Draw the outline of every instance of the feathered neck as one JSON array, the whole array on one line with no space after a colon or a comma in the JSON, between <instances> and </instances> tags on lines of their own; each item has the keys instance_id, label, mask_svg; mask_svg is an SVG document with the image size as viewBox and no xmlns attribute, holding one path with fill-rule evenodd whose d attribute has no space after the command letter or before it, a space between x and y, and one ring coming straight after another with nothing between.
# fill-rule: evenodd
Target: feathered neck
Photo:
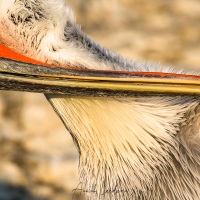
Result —
<instances>
[{"instance_id":1,"label":"feathered neck","mask_svg":"<svg viewBox=\"0 0 200 200\"><path fill-rule=\"evenodd\" d=\"M193 179L197 174L195 170L191 169L187 162L191 159L185 155L185 160L180 158L180 145L177 136L180 130L181 126L186 120L185 115L192 109L197 108L197 103L192 99L184 98L158 97L119 98L73 98L55 95L48 97L51 103L73 137L80 153L80 181L90 199L153 199L158 200L167 198L172 199L191 199L191 192L182 193L182 190L190 187L191 182L195 182ZM190 175L183 177L180 176L187 171Z\"/></svg>"},{"instance_id":2,"label":"feathered neck","mask_svg":"<svg viewBox=\"0 0 200 200\"><path fill-rule=\"evenodd\" d=\"M46 1L40 0L36 1L32 0L28 1L24 0L0 0L0 6L1 10L0 17L0 41L13 50L36 60L61 67L71 66L85 68L107 70L142 71L154 71L171 72L172 70L168 67L162 68L164 67L158 65L139 62L133 62L124 58L113 52L101 46L81 31L81 28L76 23L75 18L71 10L64 0L50 0Z\"/></svg>"}]
</instances>

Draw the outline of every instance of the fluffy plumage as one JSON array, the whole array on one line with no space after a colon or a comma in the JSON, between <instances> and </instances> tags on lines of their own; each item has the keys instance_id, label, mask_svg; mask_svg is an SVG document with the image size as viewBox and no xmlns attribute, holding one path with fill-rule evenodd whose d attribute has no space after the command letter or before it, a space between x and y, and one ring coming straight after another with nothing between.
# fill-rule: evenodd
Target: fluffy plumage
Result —
<instances>
[{"instance_id":1,"label":"fluffy plumage","mask_svg":"<svg viewBox=\"0 0 200 200\"><path fill-rule=\"evenodd\" d=\"M38 60L59 66L65 66L70 65L84 68L97 69L136 71L156 71L171 72L174 70L169 67L164 67L151 63L139 62L135 62L128 60L98 44L80 30L82 29L75 23L75 17L70 9L63 0L50 0L46 1L40 0L1 0L0 3L1 10L0 17L0 28L1 32L0 37L0 41L16 51Z\"/></svg>"},{"instance_id":2,"label":"fluffy plumage","mask_svg":"<svg viewBox=\"0 0 200 200\"><path fill-rule=\"evenodd\" d=\"M121 199L154 200L195 200L200 199L200 163L199 98L195 97L167 97L141 96L129 98L121 97L116 98L100 97L72 97L56 95L46 95L48 99L72 136L80 154L80 181L85 189L88 199L107 200ZM150 64L129 61L101 46L84 34L76 23L72 12L64 0L0 0L0 40L9 47L32 58L59 66L71 65L84 68L97 69L105 69L135 71L161 71L168 72L173 69Z\"/></svg>"},{"instance_id":3,"label":"fluffy plumage","mask_svg":"<svg viewBox=\"0 0 200 200\"><path fill-rule=\"evenodd\" d=\"M101 98L83 97L76 98L54 95L49 99L69 131L73 136L76 145L80 153L80 181L86 189L90 199L133 199L158 200L167 199L171 200L180 199L180 200L199 199L200 195L200 182L199 157L200 149L198 144L200 140L199 125L199 101L194 98L170 97L149 97L121 98Z\"/></svg>"}]
</instances>

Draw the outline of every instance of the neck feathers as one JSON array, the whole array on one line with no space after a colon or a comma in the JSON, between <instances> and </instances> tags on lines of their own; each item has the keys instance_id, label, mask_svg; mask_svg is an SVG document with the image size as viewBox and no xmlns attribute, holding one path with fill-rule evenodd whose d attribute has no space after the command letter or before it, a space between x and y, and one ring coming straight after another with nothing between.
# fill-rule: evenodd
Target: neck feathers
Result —
<instances>
[{"instance_id":1,"label":"neck feathers","mask_svg":"<svg viewBox=\"0 0 200 200\"><path fill-rule=\"evenodd\" d=\"M0 0L0 6L1 10L0 17L0 41L10 48L18 52L36 60L57 66L64 67L69 66L93 69L110 70L139 71L152 71L173 72L168 66L164 68L154 64L150 64L139 62L132 62L105 48L98 44L81 31L80 27L76 23L73 13L64 0L50 0L46 1L40 0L37 1L33 0L28 1L24 0Z\"/></svg>"},{"instance_id":2,"label":"neck feathers","mask_svg":"<svg viewBox=\"0 0 200 200\"><path fill-rule=\"evenodd\" d=\"M121 199L165 199L167 197L184 200L191 199L191 192L182 193L184 188L189 188L188 184L192 182L194 174L186 177L185 170L187 170L192 173L187 159L180 159L180 145L177 136L180 130L181 124L186 123L185 113L197 106L198 104L188 99L167 97L157 97L119 98L73 98L60 96L55 98L51 95L49 99L66 126L73 136L80 153L80 180L91 199L114 199L115 191ZM185 177L179 177L183 174ZM170 184L166 182L171 180ZM157 197L154 196L156 192Z\"/></svg>"}]
</instances>

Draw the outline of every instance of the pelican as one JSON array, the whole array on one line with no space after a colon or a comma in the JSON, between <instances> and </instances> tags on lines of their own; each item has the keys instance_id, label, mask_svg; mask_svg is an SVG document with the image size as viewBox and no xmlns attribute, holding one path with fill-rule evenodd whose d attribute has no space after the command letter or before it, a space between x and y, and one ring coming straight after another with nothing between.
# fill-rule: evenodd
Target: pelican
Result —
<instances>
[{"instance_id":1,"label":"pelican","mask_svg":"<svg viewBox=\"0 0 200 200\"><path fill-rule=\"evenodd\" d=\"M89 200L128 200L132 199L143 200L200 200L200 77L198 72L193 73L145 62L130 61L103 47L86 35L76 23L74 15L68 4L63 0L0 0L0 39L1 43L0 78L0 89L5 90L13 90L39 92L44 93L50 103L70 133L79 152L79 166L80 182Z\"/></svg>"}]
</instances>

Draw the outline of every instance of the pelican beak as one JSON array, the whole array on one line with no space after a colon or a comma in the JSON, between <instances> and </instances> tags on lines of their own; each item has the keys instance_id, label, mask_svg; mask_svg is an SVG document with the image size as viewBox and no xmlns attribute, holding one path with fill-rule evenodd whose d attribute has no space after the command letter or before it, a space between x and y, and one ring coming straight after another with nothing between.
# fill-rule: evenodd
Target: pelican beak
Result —
<instances>
[{"instance_id":1,"label":"pelican beak","mask_svg":"<svg viewBox=\"0 0 200 200\"><path fill-rule=\"evenodd\" d=\"M77 96L83 95L86 96L121 96L146 95L200 95L200 76L152 72L134 72L114 71L110 71L88 70L69 67L61 68L48 65L31 59L14 52L2 45L0 45L0 90L24 91L51 94L61 94Z\"/></svg>"}]
</instances>

